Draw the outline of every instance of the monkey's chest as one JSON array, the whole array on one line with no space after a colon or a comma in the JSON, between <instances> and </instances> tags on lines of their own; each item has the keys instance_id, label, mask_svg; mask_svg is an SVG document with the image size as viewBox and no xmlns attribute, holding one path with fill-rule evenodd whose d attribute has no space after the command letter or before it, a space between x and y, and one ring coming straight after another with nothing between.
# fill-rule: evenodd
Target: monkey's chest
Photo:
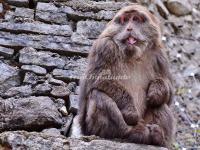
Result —
<instances>
[{"instance_id":1,"label":"monkey's chest","mask_svg":"<svg viewBox=\"0 0 200 150\"><path fill-rule=\"evenodd\" d=\"M125 88L126 90L130 95L135 107L138 112L139 115L143 116L144 112L145 114L146 106L146 94L148 87L149 84L152 79L154 79L155 76L153 71L150 67L146 68L144 67L146 66L136 66L138 67L130 68L126 68L127 72L125 72L127 79L121 80L119 80L119 84ZM123 72L122 74L124 74Z\"/></svg>"}]
</instances>

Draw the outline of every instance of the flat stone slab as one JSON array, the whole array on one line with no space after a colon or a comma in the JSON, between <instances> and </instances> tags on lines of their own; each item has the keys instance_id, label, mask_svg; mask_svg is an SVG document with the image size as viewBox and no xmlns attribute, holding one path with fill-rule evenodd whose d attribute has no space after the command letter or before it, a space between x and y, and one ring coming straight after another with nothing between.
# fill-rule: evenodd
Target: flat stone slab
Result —
<instances>
[{"instance_id":1,"label":"flat stone slab","mask_svg":"<svg viewBox=\"0 0 200 150\"><path fill-rule=\"evenodd\" d=\"M42 50L49 50L54 52L61 53L64 55L74 54L74 53L83 55L87 55L90 48L90 46L80 45L73 44L70 38L71 37L58 36L48 35L44 35L26 34L14 34L7 32L0 32L0 46L7 46L15 48L24 47L31 47Z\"/></svg>"},{"instance_id":2,"label":"flat stone slab","mask_svg":"<svg viewBox=\"0 0 200 150\"><path fill-rule=\"evenodd\" d=\"M4 132L0 134L0 148L5 149L22 149L26 146L26 149L32 149L34 146L34 149L51 150L49 149L62 150L113 150L163 150L167 150L166 148L158 147L147 145L143 145L131 143L122 143L113 141L105 140L93 137L81 137L80 139L70 138L65 138L67 137L57 135L53 136L52 134L50 135L47 133L25 132L27 131L17 131L13 132Z\"/></svg>"},{"instance_id":3,"label":"flat stone slab","mask_svg":"<svg viewBox=\"0 0 200 150\"><path fill-rule=\"evenodd\" d=\"M83 76L87 65L87 60L86 58L78 57L72 57L66 60L64 61L66 61L66 65L65 65L64 69L54 69L52 75L53 73L54 78L66 81L77 81L81 78L85 76Z\"/></svg>"},{"instance_id":4,"label":"flat stone slab","mask_svg":"<svg viewBox=\"0 0 200 150\"><path fill-rule=\"evenodd\" d=\"M7 0L6 2L9 4L20 7L28 7L29 5L29 0Z\"/></svg>"},{"instance_id":5,"label":"flat stone slab","mask_svg":"<svg viewBox=\"0 0 200 150\"><path fill-rule=\"evenodd\" d=\"M20 50L20 53L19 62L23 64L37 65L47 67L51 67L55 68L55 67L59 68L63 68L65 66L65 62L61 57L60 59L60 55L56 54L56 53L40 51L39 52L32 48L28 47L24 48L25 49ZM31 68L29 66L29 70L31 69L35 71L35 72L39 73L39 70L35 67L34 69L33 67ZM27 70L28 68L26 67L25 69Z\"/></svg>"},{"instance_id":6,"label":"flat stone slab","mask_svg":"<svg viewBox=\"0 0 200 150\"><path fill-rule=\"evenodd\" d=\"M11 66L1 61L0 62L0 95L2 95L5 91L11 87L16 86L18 86L20 83L19 73L19 69L16 67Z\"/></svg>"},{"instance_id":7,"label":"flat stone slab","mask_svg":"<svg viewBox=\"0 0 200 150\"><path fill-rule=\"evenodd\" d=\"M21 68L22 70L27 71L33 72L39 75L44 75L48 72L47 71L45 68L35 65L22 65Z\"/></svg>"},{"instance_id":8,"label":"flat stone slab","mask_svg":"<svg viewBox=\"0 0 200 150\"><path fill-rule=\"evenodd\" d=\"M53 25L41 23L34 22L30 23L27 22L23 23L19 23L3 22L4 23L0 23L0 30L3 31L17 32L24 33L35 33L40 34L53 35L70 36L71 36L72 32L72 27L69 25Z\"/></svg>"},{"instance_id":9,"label":"flat stone slab","mask_svg":"<svg viewBox=\"0 0 200 150\"><path fill-rule=\"evenodd\" d=\"M5 57L11 57L14 53L14 49L4 47L0 46L0 55L4 56Z\"/></svg>"},{"instance_id":10,"label":"flat stone slab","mask_svg":"<svg viewBox=\"0 0 200 150\"><path fill-rule=\"evenodd\" d=\"M19 99L12 98L1 100L0 101L0 112L1 116L0 121L0 132L7 130L21 130L36 131L40 131L45 128L52 127L59 127L63 124L62 123L61 115L57 109L54 102L48 97L41 96L39 97L31 96L33 97L23 98L17 98Z\"/></svg>"}]
</instances>

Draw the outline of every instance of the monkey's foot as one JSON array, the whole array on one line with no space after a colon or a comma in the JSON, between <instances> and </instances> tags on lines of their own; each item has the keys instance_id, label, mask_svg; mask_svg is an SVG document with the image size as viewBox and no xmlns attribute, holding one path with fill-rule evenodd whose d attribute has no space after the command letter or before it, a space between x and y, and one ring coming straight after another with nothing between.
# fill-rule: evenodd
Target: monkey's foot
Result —
<instances>
[{"instance_id":1,"label":"monkey's foot","mask_svg":"<svg viewBox=\"0 0 200 150\"><path fill-rule=\"evenodd\" d=\"M138 123L139 117L137 113L135 111L134 113L132 112L128 113L123 113L123 115L125 122L129 125L136 125Z\"/></svg>"},{"instance_id":2,"label":"monkey's foot","mask_svg":"<svg viewBox=\"0 0 200 150\"><path fill-rule=\"evenodd\" d=\"M164 139L164 133L162 129L159 125L153 124L147 124L147 126L150 132L150 136L151 144L154 145L164 146L164 142L165 144Z\"/></svg>"}]
</instances>

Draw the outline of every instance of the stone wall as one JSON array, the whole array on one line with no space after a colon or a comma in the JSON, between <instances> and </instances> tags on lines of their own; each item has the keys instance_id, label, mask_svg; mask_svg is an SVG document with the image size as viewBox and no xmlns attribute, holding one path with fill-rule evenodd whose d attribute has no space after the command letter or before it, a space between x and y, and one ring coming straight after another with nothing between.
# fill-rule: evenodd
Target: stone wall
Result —
<instances>
[{"instance_id":1,"label":"stone wall","mask_svg":"<svg viewBox=\"0 0 200 150\"><path fill-rule=\"evenodd\" d=\"M105 1L77 0L0 0L0 103L0 134L0 148L15 148L23 149L23 147L29 148L35 144L37 148L50 149L62 149L61 147L69 148L71 144L71 140L66 139L59 134L66 136L70 136L73 119L77 112L78 108L77 104L79 87L78 83L79 79L84 72L87 61L86 57L93 42L103 30L106 24L122 6L130 5L131 1L109 0ZM148 9L158 16L163 26L163 35L162 39L167 48L167 52L171 65L171 70L174 76L176 90L174 100L173 107L174 113L177 119L177 132L174 144L175 149L198 147L200 142L199 136L200 114L200 60L200 2L196 0L189 1L185 0L132 0L132 2L138 2L148 7ZM107 145L111 145L111 150L117 147L114 142L97 140L93 142L89 148L93 149L97 148L104 149ZM128 149L129 146L137 148L134 144L130 145L122 144L120 149ZM23 142L16 142L11 139L16 138ZM77 139L79 148L84 147ZM13 132L16 130L24 130L29 132L20 131ZM98 142L103 147L98 147ZM145 147L138 146L141 150ZM39 143L40 139L45 142ZM72 143L72 147L77 148L73 145ZM32 132L36 131L41 133Z\"/></svg>"}]
</instances>

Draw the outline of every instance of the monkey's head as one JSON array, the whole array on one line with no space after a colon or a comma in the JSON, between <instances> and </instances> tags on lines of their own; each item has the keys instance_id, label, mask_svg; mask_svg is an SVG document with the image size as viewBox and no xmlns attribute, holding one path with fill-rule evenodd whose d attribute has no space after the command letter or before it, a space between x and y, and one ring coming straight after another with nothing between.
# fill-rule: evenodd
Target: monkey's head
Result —
<instances>
[{"instance_id":1,"label":"monkey's head","mask_svg":"<svg viewBox=\"0 0 200 150\"><path fill-rule=\"evenodd\" d=\"M130 56L131 56L136 59L141 57L143 53L147 50L149 46L153 46L153 44L158 43L160 42L161 34L159 23L159 22L155 16L149 12L146 8L142 6L137 4L133 4L133 5L122 8L108 24L106 28L100 37L111 37L115 42L118 46L120 51L122 51L125 55Z\"/></svg>"}]
</instances>

